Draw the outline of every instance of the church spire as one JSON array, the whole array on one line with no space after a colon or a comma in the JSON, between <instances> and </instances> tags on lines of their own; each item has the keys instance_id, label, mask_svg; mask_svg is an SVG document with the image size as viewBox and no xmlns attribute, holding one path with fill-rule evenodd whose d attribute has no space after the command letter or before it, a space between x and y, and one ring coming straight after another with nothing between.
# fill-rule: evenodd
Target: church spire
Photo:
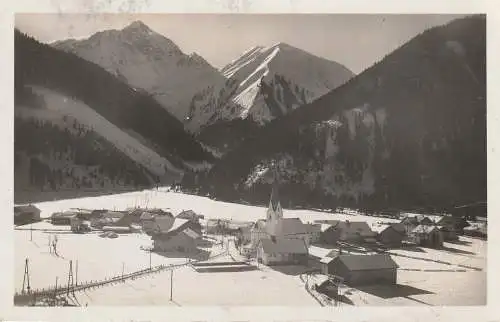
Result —
<instances>
[{"instance_id":1,"label":"church spire","mask_svg":"<svg viewBox=\"0 0 500 322\"><path fill-rule=\"evenodd\" d=\"M272 189L271 193L269 206L267 214L267 219L270 220L275 220L283 217L283 215L279 197L279 182L278 173L275 167L273 167L273 180Z\"/></svg>"}]
</instances>

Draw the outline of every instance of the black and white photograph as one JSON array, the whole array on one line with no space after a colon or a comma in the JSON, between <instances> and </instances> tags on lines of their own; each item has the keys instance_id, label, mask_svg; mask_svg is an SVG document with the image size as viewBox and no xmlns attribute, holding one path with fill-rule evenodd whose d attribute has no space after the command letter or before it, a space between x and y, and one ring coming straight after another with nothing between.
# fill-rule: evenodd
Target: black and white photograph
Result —
<instances>
[{"instance_id":1,"label":"black and white photograph","mask_svg":"<svg viewBox=\"0 0 500 322\"><path fill-rule=\"evenodd\" d=\"M486 306L488 227L487 177L486 14L424 14L326 13L322 14L112 13L16 13L14 25L13 190L13 304L20 307L112 307L141 306L174 307L214 306L325 307L344 307L413 306Z\"/></svg>"}]
</instances>

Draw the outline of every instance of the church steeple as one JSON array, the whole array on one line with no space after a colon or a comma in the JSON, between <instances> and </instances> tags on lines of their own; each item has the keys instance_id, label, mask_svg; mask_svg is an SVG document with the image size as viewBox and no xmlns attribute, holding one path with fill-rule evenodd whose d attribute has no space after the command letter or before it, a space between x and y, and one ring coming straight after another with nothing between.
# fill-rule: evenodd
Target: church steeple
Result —
<instances>
[{"instance_id":1,"label":"church steeple","mask_svg":"<svg viewBox=\"0 0 500 322\"><path fill-rule=\"evenodd\" d=\"M271 194L270 201L267 213L267 220L269 221L276 220L280 218L283 218L283 214L279 198L279 182L277 169L273 167L273 181Z\"/></svg>"}]
</instances>

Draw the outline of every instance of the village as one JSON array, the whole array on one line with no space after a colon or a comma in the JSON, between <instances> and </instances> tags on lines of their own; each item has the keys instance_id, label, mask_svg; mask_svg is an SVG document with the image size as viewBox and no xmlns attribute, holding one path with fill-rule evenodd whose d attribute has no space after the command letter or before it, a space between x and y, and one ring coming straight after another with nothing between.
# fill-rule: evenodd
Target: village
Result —
<instances>
[{"instance_id":1,"label":"village","mask_svg":"<svg viewBox=\"0 0 500 322\"><path fill-rule=\"evenodd\" d=\"M345 209L324 213L302 211L295 217L281 207L278 183L275 179L267 209L237 205L252 211L250 217L233 207L229 216L219 209L229 210L229 204L222 204L220 208L199 206L192 200L193 209L149 207L150 202L175 196L179 205L188 198L201 198L168 191L149 192L150 199L137 206L116 210L69 207L64 210L47 213L58 202L15 207L16 247L15 305L119 305L136 304L187 305L307 305L335 306L344 305L479 305L486 299L486 252L487 222L485 218L439 214L401 213L396 216L369 216ZM98 206L97 198L89 198L82 203ZM119 202L120 194L101 202ZM211 214L199 212L203 209L212 209ZM82 199L69 202L75 205Z\"/></svg>"}]
</instances>

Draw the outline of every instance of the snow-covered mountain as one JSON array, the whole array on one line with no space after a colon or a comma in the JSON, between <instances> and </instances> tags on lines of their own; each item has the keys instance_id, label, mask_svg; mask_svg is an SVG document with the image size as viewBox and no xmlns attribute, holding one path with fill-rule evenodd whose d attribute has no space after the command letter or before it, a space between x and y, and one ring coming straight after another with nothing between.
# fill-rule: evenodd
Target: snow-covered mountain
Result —
<instances>
[{"instance_id":1,"label":"snow-covered mountain","mask_svg":"<svg viewBox=\"0 0 500 322\"><path fill-rule=\"evenodd\" d=\"M200 56L195 53L187 55L171 40L152 30L142 22L136 21L121 30L108 30L97 33L86 39L80 40L71 39L56 42L51 45L55 48L70 52L99 65L135 88L149 93L173 115L184 123L185 128L191 132L197 133L202 128L220 121L250 118L260 124L264 123L285 114L289 111L322 95L342 84L352 77L353 73L340 64L315 56L292 46L282 43L267 48L255 46L219 71Z\"/></svg>"},{"instance_id":2,"label":"snow-covered mountain","mask_svg":"<svg viewBox=\"0 0 500 322\"><path fill-rule=\"evenodd\" d=\"M241 119L250 118L259 124L263 124L283 115L296 108L311 101L348 81L354 74L341 64L318 57L307 52L284 43L279 43L266 48L259 46L251 48L219 71L227 78L226 85L220 93L206 93L204 97L208 104L198 104L198 109L192 108L190 112L190 119L195 128L201 124L206 126L222 120Z\"/></svg>"},{"instance_id":3,"label":"snow-covered mountain","mask_svg":"<svg viewBox=\"0 0 500 322\"><path fill-rule=\"evenodd\" d=\"M73 39L58 41L51 45L55 48L70 52L99 65L137 89L143 90L149 93L173 115L180 120L184 120L189 112L188 107L196 94L205 91L210 91L215 88L219 89L225 84L225 79L218 70L196 53L186 54L173 42L164 36L152 30L142 22L136 21L120 30L108 30L97 33L86 39L78 40Z\"/></svg>"}]
</instances>

